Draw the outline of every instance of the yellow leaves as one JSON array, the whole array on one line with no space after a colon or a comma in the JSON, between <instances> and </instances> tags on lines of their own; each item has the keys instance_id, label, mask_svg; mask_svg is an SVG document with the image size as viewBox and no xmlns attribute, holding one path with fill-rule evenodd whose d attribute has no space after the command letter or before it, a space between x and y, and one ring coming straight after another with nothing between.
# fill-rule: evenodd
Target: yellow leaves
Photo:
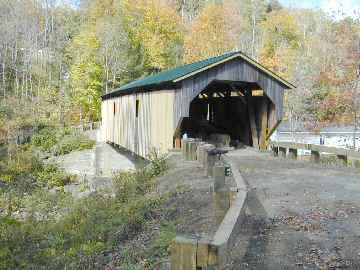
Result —
<instances>
[{"instance_id":1,"label":"yellow leaves","mask_svg":"<svg viewBox=\"0 0 360 270\"><path fill-rule=\"evenodd\" d=\"M72 46L72 51L77 52L73 56L73 64L70 69L71 80L73 93L72 94L73 103L81 108L84 117L88 118L90 120L97 120L100 112L100 99L102 87L102 79L103 71L98 62L99 41L96 35L96 26L91 24L83 28L79 35L75 37Z\"/></svg>"},{"instance_id":2,"label":"yellow leaves","mask_svg":"<svg viewBox=\"0 0 360 270\"><path fill-rule=\"evenodd\" d=\"M114 0L92 0L90 6L88 10L87 16L90 20L95 21L100 18L106 15L108 15L113 16L116 12L116 4Z\"/></svg>"},{"instance_id":3,"label":"yellow leaves","mask_svg":"<svg viewBox=\"0 0 360 270\"><path fill-rule=\"evenodd\" d=\"M260 61L268 68L276 72L281 76L290 77L292 69L294 65L297 52L300 46L301 37L299 27L294 16L286 10L280 10L275 12L270 13L265 21L261 25L264 34L263 39L264 44L260 52Z\"/></svg>"},{"instance_id":4,"label":"yellow leaves","mask_svg":"<svg viewBox=\"0 0 360 270\"><path fill-rule=\"evenodd\" d=\"M124 0L124 17L128 31L134 47L143 49L145 63L145 67L149 69L164 69L174 64L174 49L177 45L182 43L183 37L183 31L180 18L174 10L168 6L159 4L157 1L152 1L136 0L134 1Z\"/></svg>"},{"instance_id":5,"label":"yellow leaves","mask_svg":"<svg viewBox=\"0 0 360 270\"><path fill-rule=\"evenodd\" d=\"M235 45L235 41L231 34L231 24L228 18L226 9L223 5L215 4L210 4L204 8L204 9L197 19L194 22L191 28L190 34L186 37L184 45L184 59L187 64L201 59L220 54L233 49Z\"/></svg>"},{"instance_id":6,"label":"yellow leaves","mask_svg":"<svg viewBox=\"0 0 360 270\"><path fill-rule=\"evenodd\" d=\"M273 37L278 43L283 39L290 43L298 40L300 35L299 30L299 26L298 26L295 18L292 14L285 10L281 10L274 12L272 12L268 15L266 20L261 25L265 33L265 36Z\"/></svg>"}]
</instances>

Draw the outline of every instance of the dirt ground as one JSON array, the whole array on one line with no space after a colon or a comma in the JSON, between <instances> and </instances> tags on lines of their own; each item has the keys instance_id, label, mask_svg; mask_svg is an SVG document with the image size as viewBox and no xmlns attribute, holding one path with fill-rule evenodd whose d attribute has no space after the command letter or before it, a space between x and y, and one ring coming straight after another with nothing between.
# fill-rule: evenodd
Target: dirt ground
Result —
<instances>
[{"instance_id":1,"label":"dirt ground","mask_svg":"<svg viewBox=\"0 0 360 270\"><path fill-rule=\"evenodd\" d=\"M236 270L253 269L261 270L304 269L360 269L360 171L346 167L314 164L308 161L297 161L272 157L270 153L260 153L250 148L230 152L226 155L234 161L250 188L247 204L248 208L246 218L230 256L230 262L226 269ZM205 176L204 170L197 161L184 161L179 152L173 152L168 159L169 170L158 180L158 193L177 191L166 206L175 210L172 218L176 225L177 235L211 238L219 225L216 221L211 187L214 180ZM158 229L159 224L155 222L154 226L150 226L149 230L130 243L136 247L144 245ZM169 258L164 258L160 269L169 269ZM230 176L226 179L228 187L234 185L234 180Z\"/></svg>"},{"instance_id":2,"label":"dirt ground","mask_svg":"<svg viewBox=\"0 0 360 270\"><path fill-rule=\"evenodd\" d=\"M239 169L251 188L249 203L249 209L246 221L231 255L232 262L227 269L269 269L273 270L286 269L360 269L360 172L350 168L320 165L305 161L298 161L272 157L270 153L260 153L249 148L235 151L228 154L238 165Z\"/></svg>"},{"instance_id":3,"label":"dirt ground","mask_svg":"<svg viewBox=\"0 0 360 270\"><path fill-rule=\"evenodd\" d=\"M178 218L178 222L177 231L178 235L190 236L207 238L211 238L220 224L216 220L213 201L213 196L211 191L211 187L213 184L213 179L205 176L205 172L204 170L197 161L185 161L182 157L180 152L172 152L167 161L169 168L165 175L158 179L159 187L158 185L159 192L164 192L171 191L176 189L186 191L181 193L168 203L172 207L176 208L176 215ZM226 177L226 184L230 186L234 186L234 182L231 177Z\"/></svg>"},{"instance_id":4,"label":"dirt ground","mask_svg":"<svg viewBox=\"0 0 360 270\"><path fill-rule=\"evenodd\" d=\"M213 200L211 189L213 182L212 178L205 176L205 171L197 161L185 161L182 157L180 152L174 152L169 155L167 161L168 169L163 176L157 178L157 193L167 194L170 192L172 195L165 207L171 214L167 217L175 226L177 236L181 236L206 239L212 238L219 225L215 215ZM161 225L159 219L154 219L152 224L149 224L146 230L128 241L123 243L123 249L131 247L131 249L137 251L142 249L158 236ZM163 257L155 269L170 270L170 257ZM106 269L119 269L113 266L119 261L123 260L120 249L114 256L113 260ZM227 184L233 186L235 183L231 177L226 177Z\"/></svg>"}]
</instances>

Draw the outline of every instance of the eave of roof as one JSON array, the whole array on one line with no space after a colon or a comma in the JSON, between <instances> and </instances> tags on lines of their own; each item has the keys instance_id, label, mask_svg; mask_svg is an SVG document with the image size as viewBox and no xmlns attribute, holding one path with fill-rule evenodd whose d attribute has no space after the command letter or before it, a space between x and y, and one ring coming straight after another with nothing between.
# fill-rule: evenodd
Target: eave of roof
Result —
<instances>
[{"instance_id":1,"label":"eave of roof","mask_svg":"<svg viewBox=\"0 0 360 270\"><path fill-rule=\"evenodd\" d=\"M178 67L136 80L121 87L113 91L102 96L103 99L105 99L124 94L130 94L142 88L150 88L166 84L171 85L211 68L238 57L244 60L257 68L268 75L272 77L289 89L295 88L295 86L282 78L263 66L259 63L242 53L243 52L237 51L239 52L232 52L200 61Z\"/></svg>"}]
</instances>

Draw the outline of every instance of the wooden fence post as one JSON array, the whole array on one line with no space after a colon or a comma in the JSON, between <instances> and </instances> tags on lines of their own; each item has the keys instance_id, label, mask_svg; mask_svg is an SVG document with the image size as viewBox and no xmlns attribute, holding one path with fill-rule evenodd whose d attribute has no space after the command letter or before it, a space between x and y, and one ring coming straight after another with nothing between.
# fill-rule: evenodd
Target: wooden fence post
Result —
<instances>
[{"instance_id":1,"label":"wooden fence post","mask_svg":"<svg viewBox=\"0 0 360 270\"><path fill-rule=\"evenodd\" d=\"M320 161L320 153L317 151L311 150L311 161L315 163L319 163Z\"/></svg>"},{"instance_id":2,"label":"wooden fence post","mask_svg":"<svg viewBox=\"0 0 360 270\"><path fill-rule=\"evenodd\" d=\"M177 236L173 241L171 245L171 270L197 270L196 259L197 261L196 255L197 257L197 242L195 239L191 239Z\"/></svg>"},{"instance_id":3,"label":"wooden fence post","mask_svg":"<svg viewBox=\"0 0 360 270\"><path fill-rule=\"evenodd\" d=\"M285 158L286 156L287 149L283 147L279 147L278 150L281 157Z\"/></svg>"},{"instance_id":4,"label":"wooden fence post","mask_svg":"<svg viewBox=\"0 0 360 270\"><path fill-rule=\"evenodd\" d=\"M298 154L298 150L294 148L293 150L293 148L289 148L289 156L291 159L295 159L296 161Z\"/></svg>"}]
</instances>

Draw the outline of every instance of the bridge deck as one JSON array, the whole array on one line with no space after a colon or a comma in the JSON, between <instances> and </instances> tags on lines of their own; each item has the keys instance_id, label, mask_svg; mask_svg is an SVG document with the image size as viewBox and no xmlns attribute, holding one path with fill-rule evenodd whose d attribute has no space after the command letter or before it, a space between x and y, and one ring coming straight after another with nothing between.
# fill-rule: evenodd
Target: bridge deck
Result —
<instances>
[{"instance_id":1,"label":"bridge deck","mask_svg":"<svg viewBox=\"0 0 360 270\"><path fill-rule=\"evenodd\" d=\"M231 152L227 155L235 161L249 186L254 189L249 203L261 202L258 213L249 213L247 221L238 239L238 247L233 250L233 265L229 269L283 269L360 269L360 173L354 169L315 164L305 161L299 161L276 158L267 153L261 153L248 149ZM263 214L261 210L266 210Z\"/></svg>"}]
</instances>

